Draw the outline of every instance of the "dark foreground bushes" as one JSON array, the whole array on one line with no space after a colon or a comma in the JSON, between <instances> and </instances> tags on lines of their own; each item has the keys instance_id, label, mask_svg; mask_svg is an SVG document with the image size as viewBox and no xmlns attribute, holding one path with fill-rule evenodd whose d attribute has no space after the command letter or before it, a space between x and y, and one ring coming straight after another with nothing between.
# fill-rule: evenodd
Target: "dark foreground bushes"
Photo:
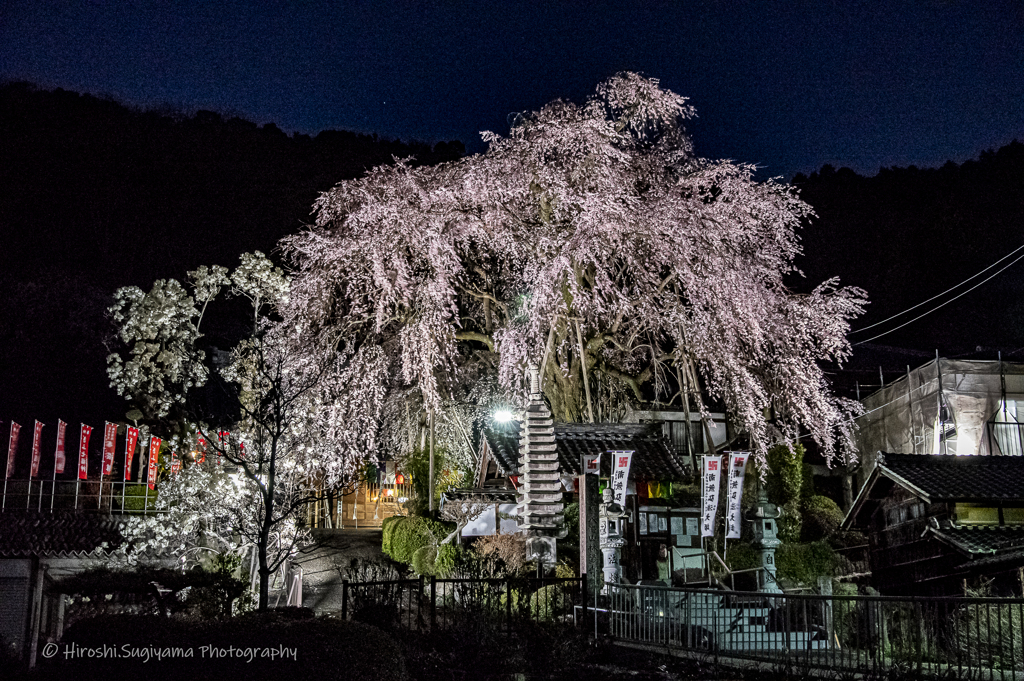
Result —
<instances>
[{"instance_id":1,"label":"dark foreground bushes","mask_svg":"<svg viewBox=\"0 0 1024 681\"><path fill-rule=\"evenodd\" d=\"M40 678L65 678L85 681L135 677L155 681L169 680L210 681L234 678L255 681L261 679L314 678L320 681L366 678L382 681L403 681L409 678L403 652L392 637L373 626L325 618L314 618L308 610L251 613L226 620L199 620L140 615L108 615L81 621L66 631L62 642L42 651L39 667Z\"/></svg>"}]
</instances>

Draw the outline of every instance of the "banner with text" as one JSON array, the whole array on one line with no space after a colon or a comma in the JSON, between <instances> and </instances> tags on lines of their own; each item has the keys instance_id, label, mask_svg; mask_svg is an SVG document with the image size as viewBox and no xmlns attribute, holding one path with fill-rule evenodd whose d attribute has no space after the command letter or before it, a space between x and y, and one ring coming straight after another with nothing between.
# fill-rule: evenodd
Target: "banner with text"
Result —
<instances>
[{"instance_id":1,"label":"banner with text","mask_svg":"<svg viewBox=\"0 0 1024 681\"><path fill-rule=\"evenodd\" d=\"M33 437L33 441L31 453L31 460L30 479L38 476L41 454L41 432L44 424L35 419Z\"/></svg>"},{"instance_id":2,"label":"banner with text","mask_svg":"<svg viewBox=\"0 0 1024 681\"><path fill-rule=\"evenodd\" d=\"M745 472L745 467L749 458L749 453L729 453L727 504L727 510L726 521L727 525L726 538L738 539L741 535L742 520L741 505Z\"/></svg>"},{"instance_id":3,"label":"banner with text","mask_svg":"<svg viewBox=\"0 0 1024 681\"><path fill-rule=\"evenodd\" d=\"M156 437L151 437L149 452L148 469L148 485L150 489L155 489L155 485L157 473L157 464L161 443L161 439Z\"/></svg>"},{"instance_id":4,"label":"banner with text","mask_svg":"<svg viewBox=\"0 0 1024 681\"><path fill-rule=\"evenodd\" d=\"M613 490L614 498L615 502L624 507L628 488L628 479L633 453L633 451L610 451L613 463L613 470L610 484Z\"/></svg>"},{"instance_id":5,"label":"banner with text","mask_svg":"<svg viewBox=\"0 0 1024 681\"><path fill-rule=\"evenodd\" d=\"M79 461L79 480L85 480L88 476L88 448L89 442L93 428L82 423L80 434Z\"/></svg>"},{"instance_id":6,"label":"banner with text","mask_svg":"<svg viewBox=\"0 0 1024 681\"><path fill-rule=\"evenodd\" d=\"M103 454L101 472L101 476L110 476L112 472L112 467L115 453L116 443L117 425L106 421L104 429Z\"/></svg>"},{"instance_id":7,"label":"banner with text","mask_svg":"<svg viewBox=\"0 0 1024 681\"><path fill-rule=\"evenodd\" d=\"M719 498L722 456L705 456L703 460L702 487L702 504L701 537L714 537L714 528Z\"/></svg>"},{"instance_id":8,"label":"banner with text","mask_svg":"<svg viewBox=\"0 0 1024 681\"><path fill-rule=\"evenodd\" d=\"M17 448L20 431L20 425L12 421L10 430L8 456L6 471L6 478L12 477L14 470L14 461Z\"/></svg>"},{"instance_id":9,"label":"banner with text","mask_svg":"<svg viewBox=\"0 0 1024 681\"><path fill-rule=\"evenodd\" d=\"M125 461L123 480L128 481L131 479L131 471L132 463L139 436L139 432L138 428L132 427L128 427L127 434Z\"/></svg>"},{"instance_id":10,"label":"banner with text","mask_svg":"<svg viewBox=\"0 0 1024 681\"><path fill-rule=\"evenodd\" d=\"M54 475L59 474L63 474L66 462L65 447L66 423L61 420L58 420L56 449L55 452L55 470Z\"/></svg>"},{"instance_id":11,"label":"banner with text","mask_svg":"<svg viewBox=\"0 0 1024 681\"><path fill-rule=\"evenodd\" d=\"M171 456L171 463L170 472L172 476L177 475L180 469L180 461L177 453L172 451Z\"/></svg>"}]
</instances>

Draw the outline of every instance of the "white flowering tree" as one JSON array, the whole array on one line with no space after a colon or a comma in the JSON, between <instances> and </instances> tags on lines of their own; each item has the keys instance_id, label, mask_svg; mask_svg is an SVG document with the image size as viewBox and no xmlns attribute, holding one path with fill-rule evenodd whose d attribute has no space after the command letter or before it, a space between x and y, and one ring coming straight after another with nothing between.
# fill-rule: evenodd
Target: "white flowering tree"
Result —
<instances>
[{"instance_id":1,"label":"white flowering tree","mask_svg":"<svg viewBox=\"0 0 1024 681\"><path fill-rule=\"evenodd\" d=\"M224 267L203 268L189 273L192 295L176 280L158 281L148 295L135 288L119 290L111 314L127 347L126 358L115 352L108 361L113 387L140 407L148 418L157 419L180 414L194 429L177 424L179 438L197 431L207 444L206 456L234 468L245 485L243 497L229 501L248 522L235 525L236 531L251 538L258 562L260 609L267 608L270 577L294 547L296 514L326 490L342 488L351 482L366 453L373 451L383 393L380 388L382 363L371 348L355 351L326 343L280 321L277 311L287 300L290 284L284 273L259 252L241 255L241 264L229 275ZM189 408L190 389L204 385L210 371L204 354L197 346L202 318L208 305L224 289L249 303L248 331L232 351L230 362L220 370L235 410L234 418L199 419ZM347 409L341 396L361 396L359 410ZM217 481L197 474L194 483ZM221 431L231 431L227 439L220 438Z\"/></svg>"},{"instance_id":2,"label":"white flowering tree","mask_svg":"<svg viewBox=\"0 0 1024 681\"><path fill-rule=\"evenodd\" d=\"M786 185L755 181L752 166L696 158L682 124L694 113L685 99L636 74L622 73L603 83L583 105L558 100L519 119L506 137L484 132L488 152L436 167L386 166L325 192L315 204L315 226L283 242L296 270L284 319L296 331L352 348L374 348L391 369L384 424L420 424L413 414L423 405L464 404L482 376L490 376L497 391L486 400L520 402L525 389L524 368L531 361L542 365L545 392L557 421L614 420L645 401L693 403L703 411L702 394L721 400L750 438L759 462L773 442L795 439L800 428L807 429L829 459L852 457L851 418L857 405L831 395L818 361L843 361L851 349L844 334L864 303L863 292L826 281L805 295L795 295L783 284L800 249L796 230L812 211ZM463 434L471 425L464 416L445 447L472 456ZM401 436L381 443L398 446Z\"/></svg>"},{"instance_id":3,"label":"white flowering tree","mask_svg":"<svg viewBox=\"0 0 1024 681\"><path fill-rule=\"evenodd\" d=\"M170 554L182 569L208 564L212 556L236 556L241 559L247 558L258 543L261 530L259 514L252 512L259 502L254 489L243 477L226 471L210 462L205 465L187 461L179 473L162 481L155 505L156 514L127 517L122 532L126 540L111 556L113 564L131 566L165 560ZM296 546L307 535L296 525L294 517L276 526L268 544L268 555L275 566L293 554Z\"/></svg>"}]
</instances>

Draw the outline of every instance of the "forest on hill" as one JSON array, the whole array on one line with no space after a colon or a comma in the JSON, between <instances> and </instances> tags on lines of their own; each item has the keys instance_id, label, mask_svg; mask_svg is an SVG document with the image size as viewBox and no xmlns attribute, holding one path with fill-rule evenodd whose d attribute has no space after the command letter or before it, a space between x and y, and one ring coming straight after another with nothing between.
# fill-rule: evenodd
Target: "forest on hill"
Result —
<instances>
[{"instance_id":1,"label":"forest on hill","mask_svg":"<svg viewBox=\"0 0 1024 681\"><path fill-rule=\"evenodd\" d=\"M237 265L239 253L258 250L271 254L280 238L308 224L313 202L321 191L395 158L413 158L413 164L432 164L462 157L462 142L442 142L432 146L340 131L287 135L272 124L263 125L202 110L193 115L133 109L109 100L62 90L45 91L24 83L0 84L0 290L0 420L27 423L34 417L54 425L57 418L92 422L123 417L126 405L107 385L105 340L112 332L105 315L115 289L128 284L148 288L156 278L182 278L186 271L203 264ZM209 341L232 330L211 322Z\"/></svg>"},{"instance_id":2,"label":"forest on hill","mask_svg":"<svg viewBox=\"0 0 1024 681\"><path fill-rule=\"evenodd\" d=\"M817 216L803 233L804 256L796 263L806 274L806 282L792 281L795 290L836 275L844 284L865 288L871 302L864 317L853 325L855 330L881 322L892 315L909 310L895 319L851 336L851 342L859 343L843 383L850 387L853 380L877 385L880 365L888 376L929 360L937 349L943 356L995 360L1001 350L1004 359L1024 362L1024 261L1011 265L1024 251L1018 253L938 299L913 309L909 309L965 281L1024 245L1024 144L1016 140L996 150L981 152L978 158L958 165L949 161L939 169L883 168L875 177L862 177L849 169L826 166L808 176L798 175L792 180L803 199L813 206ZM872 337L895 328L967 291L1009 264L1005 271L959 298L899 330L876 339Z\"/></svg>"},{"instance_id":3,"label":"forest on hill","mask_svg":"<svg viewBox=\"0 0 1024 681\"><path fill-rule=\"evenodd\" d=\"M414 164L435 164L463 156L460 141L427 145L341 131L289 135L276 128L202 110L192 115L132 109L110 100L61 90L45 91L23 83L0 84L0 391L0 420L27 423L34 417L54 425L58 417L70 422L123 418L125 403L106 385L105 360L111 328L105 316L114 289L131 284L148 288L156 278L180 277L200 264L236 265L239 253L256 250L272 253L278 240L308 223L314 198L337 183L397 158L414 157ZM792 181L818 215L803 231L804 254L797 263L807 277L788 282L797 291L832 276L867 290L872 304L859 326L871 324L922 301L967 278L1023 244L1024 144L1015 142L960 165L949 163L938 169L891 168L871 178L827 167ZM998 347L1007 359L1023 359L1024 262L962 298L902 330L858 348L846 378L864 373L864 384L888 361L887 372L924 362L938 347L946 356L994 357ZM231 344L231 324L212 321L207 342ZM856 343L911 318L912 314L853 337Z\"/></svg>"}]
</instances>

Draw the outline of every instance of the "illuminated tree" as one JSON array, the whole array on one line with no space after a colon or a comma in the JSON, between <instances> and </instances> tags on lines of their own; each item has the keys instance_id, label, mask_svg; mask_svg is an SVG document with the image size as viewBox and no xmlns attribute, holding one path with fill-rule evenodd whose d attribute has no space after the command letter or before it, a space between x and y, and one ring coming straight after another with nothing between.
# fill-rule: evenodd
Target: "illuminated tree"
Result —
<instances>
[{"instance_id":1,"label":"illuminated tree","mask_svg":"<svg viewBox=\"0 0 1024 681\"><path fill-rule=\"evenodd\" d=\"M386 361L393 375L385 385L384 432L400 434L380 442L397 450L423 404L441 412L449 405L523 401L527 362L542 364L545 392L557 421L615 420L654 397L669 404L692 399L702 412L701 393L723 401L737 424L748 432L759 462L773 442L793 440L801 427L809 431L827 458L852 456L851 420L856 404L831 395L818 361L843 361L851 349L845 337L850 320L862 311L864 293L827 280L807 295L795 295L782 283L799 251L798 226L812 212L785 184L754 181L753 166L696 158L682 123L694 113L685 99L636 74L622 73L603 83L583 105L558 100L519 118L506 137L484 132L488 152L436 167L380 166L360 179L340 183L316 201L314 227L283 242L296 270L284 318L289 327L348 352L372 351ZM464 435L473 423L458 419L445 446L472 456ZM494 392L470 398L484 376L491 378Z\"/></svg>"}]
</instances>

